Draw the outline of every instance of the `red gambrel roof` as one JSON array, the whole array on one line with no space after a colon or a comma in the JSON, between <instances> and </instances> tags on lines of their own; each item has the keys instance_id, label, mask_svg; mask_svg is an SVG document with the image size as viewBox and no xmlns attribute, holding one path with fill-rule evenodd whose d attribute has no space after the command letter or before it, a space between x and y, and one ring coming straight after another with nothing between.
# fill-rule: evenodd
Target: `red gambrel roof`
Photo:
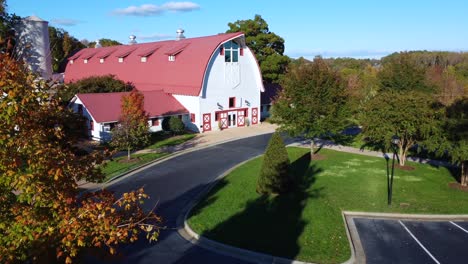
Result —
<instances>
[{"instance_id":1,"label":"red gambrel roof","mask_svg":"<svg viewBox=\"0 0 468 264\"><path fill-rule=\"evenodd\" d=\"M99 76L111 74L124 81L133 83L138 90L143 91L163 90L168 93L183 95L199 96L202 87L206 69L207 70L209 61L212 55L218 52L220 45L227 41L243 36L243 33L229 33L210 36L194 38L128 45L112 46L117 50L112 55L107 58L104 63L100 63L98 58L93 57L85 64L82 60L78 60L73 63L67 65L65 73L65 82L71 82L92 76ZM141 62L141 56L146 53L148 57L147 62ZM176 55L175 61L168 61L168 55ZM125 57L122 63L118 61L118 57ZM100 48L96 49L84 49L98 51L105 48ZM78 53L75 56L81 57Z\"/></svg>"},{"instance_id":2,"label":"red gambrel roof","mask_svg":"<svg viewBox=\"0 0 468 264\"><path fill-rule=\"evenodd\" d=\"M117 50L116 48L112 47L108 47L106 48L102 48L98 54L97 53L97 58L104 59L111 55L111 54Z\"/></svg>"},{"instance_id":3,"label":"red gambrel roof","mask_svg":"<svg viewBox=\"0 0 468 264\"><path fill-rule=\"evenodd\" d=\"M117 93L96 93L78 94L76 95L80 100L97 123L115 122L119 119L121 112L121 99L123 95L129 94L129 92L121 92ZM145 91L147 92L142 92L144 96L144 108L150 117L156 117L172 115L186 114L190 112L176 100L173 96L161 91Z\"/></svg>"}]
</instances>

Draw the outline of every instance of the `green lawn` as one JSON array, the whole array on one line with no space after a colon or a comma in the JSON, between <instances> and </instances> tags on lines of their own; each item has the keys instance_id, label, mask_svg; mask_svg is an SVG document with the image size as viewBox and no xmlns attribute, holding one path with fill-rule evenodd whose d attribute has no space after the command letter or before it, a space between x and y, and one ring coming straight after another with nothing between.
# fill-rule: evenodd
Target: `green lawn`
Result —
<instances>
[{"instance_id":1,"label":"green lawn","mask_svg":"<svg viewBox=\"0 0 468 264\"><path fill-rule=\"evenodd\" d=\"M219 182L201 203L196 206L189 217L189 225L199 234L218 241L239 247L284 257L321 263L336 263L346 261L351 255L342 217L341 211L395 212L404 213L443 214L468 213L468 193L450 189L447 185L454 180L447 168L439 168L428 165L407 162L416 169L409 171L395 170L393 206L387 206L386 161L382 158L377 158L322 149L319 154L325 155L326 159L310 162L308 149L288 148L292 166L298 187L292 193L280 196L262 197L255 192L256 180L261 166L262 158L258 158L241 166Z\"/></svg>"},{"instance_id":2,"label":"green lawn","mask_svg":"<svg viewBox=\"0 0 468 264\"><path fill-rule=\"evenodd\" d=\"M127 159L127 156L119 157L105 163L101 168L102 171L106 176L104 181L110 180L112 178L139 166L151 161L168 155L170 153L166 153L156 153L136 154L132 155L132 159L136 158L140 159L136 162L127 163L119 162L123 159Z\"/></svg>"},{"instance_id":3,"label":"green lawn","mask_svg":"<svg viewBox=\"0 0 468 264\"><path fill-rule=\"evenodd\" d=\"M168 146L173 146L181 144L185 142L194 138L197 134L182 134L184 135L179 135L171 137L165 138L161 136L161 139L157 141L153 144L147 147L149 149L155 149Z\"/></svg>"},{"instance_id":4,"label":"green lawn","mask_svg":"<svg viewBox=\"0 0 468 264\"><path fill-rule=\"evenodd\" d=\"M110 161L106 162L106 164L101 167L102 171L106 176L104 181L107 181L118 175L119 175L139 166L154 160L168 155L170 153L164 152L157 153L137 154L132 154L132 159L136 158L140 159L136 162L129 163L121 162L122 159L126 159L127 156L116 158ZM145 149L157 149L169 146L173 146L181 144L189 140L194 138L197 134L186 134L174 136L163 132L157 132L153 134L151 139L154 143Z\"/></svg>"}]
</instances>

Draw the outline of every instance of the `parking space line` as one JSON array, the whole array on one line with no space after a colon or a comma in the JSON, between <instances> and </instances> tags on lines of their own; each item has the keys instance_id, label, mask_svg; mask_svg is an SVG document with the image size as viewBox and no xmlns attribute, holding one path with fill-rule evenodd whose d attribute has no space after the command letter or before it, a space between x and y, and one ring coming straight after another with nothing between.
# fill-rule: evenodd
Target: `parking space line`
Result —
<instances>
[{"instance_id":1,"label":"parking space line","mask_svg":"<svg viewBox=\"0 0 468 264\"><path fill-rule=\"evenodd\" d=\"M466 233L468 233L468 230L465 229L452 221L449 221L449 222L457 227Z\"/></svg>"},{"instance_id":2,"label":"parking space line","mask_svg":"<svg viewBox=\"0 0 468 264\"><path fill-rule=\"evenodd\" d=\"M404 224L401 220L397 220L410 235L419 245L435 262L435 263L440 264L440 262L426 249L423 245L412 233Z\"/></svg>"}]
</instances>

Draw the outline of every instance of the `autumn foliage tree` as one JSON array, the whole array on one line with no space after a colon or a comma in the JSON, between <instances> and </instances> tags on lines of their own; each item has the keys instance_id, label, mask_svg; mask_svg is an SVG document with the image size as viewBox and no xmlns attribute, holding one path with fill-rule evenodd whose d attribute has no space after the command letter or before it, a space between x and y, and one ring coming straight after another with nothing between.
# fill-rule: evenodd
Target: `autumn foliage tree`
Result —
<instances>
[{"instance_id":1,"label":"autumn foliage tree","mask_svg":"<svg viewBox=\"0 0 468 264\"><path fill-rule=\"evenodd\" d=\"M144 95L135 89L127 95L122 96L121 103L121 115L118 124L112 132L112 138L111 145L119 149L127 151L127 157L129 161L131 157L131 150L148 144L150 137L149 131L148 116L144 109Z\"/></svg>"},{"instance_id":2,"label":"autumn foliage tree","mask_svg":"<svg viewBox=\"0 0 468 264\"><path fill-rule=\"evenodd\" d=\"M97 167L103 160L102 153L92 153L88 155L75 155L76 137L69 133L65 123L75 118L75 114L58 102L57 98L49 94L47 85L25 70L24 66L4 54L0 54L0 164L0 263L18 263L22 262L43 263L51 263L55 258L62 262L71 263L82 249L93 247L103 247L114 253L118 244L135 241L140 231L144 230L150 239L157 239L159 231L160 218L152 212L144 212L139 204L149 197L141 190L124 193L120 198L105 190L79 195L77 182L81 180L94 181L101 181L104 177Z\"/></svg>"}]
</instances>

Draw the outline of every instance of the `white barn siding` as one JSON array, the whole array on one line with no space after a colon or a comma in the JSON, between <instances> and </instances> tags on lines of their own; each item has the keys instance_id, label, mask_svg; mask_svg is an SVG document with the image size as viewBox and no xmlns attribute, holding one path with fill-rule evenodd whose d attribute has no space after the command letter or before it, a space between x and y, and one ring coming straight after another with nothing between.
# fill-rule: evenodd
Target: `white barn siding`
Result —
<instances>
[{"instance_id":1,"label":"white barn siding","mask_svg":"<svg viewBox=\"0 0 468 264\"><path fill-rule=\"evenodd\" d=\"M200 109L201 115L207 113L211 113L211 130L218 130L218 121L215 121L215 111L229 110L229 97L235 97L235 107L232 109L239 109L248 108L248 117L251 124L252 109L257 107L258 115L258 119L260 119L260 92L263 88L260 73L255 59L249 48L244 48L244 55L239 57L239 62L225 62L225 57L218 51L212 58L208 67L203 88L200 97Z\"/></svg>"},{"instance_id":2,"label":"white barn siding","mask_svg":"<svg viewBox=\"0 0 468 264\"><path fill-rule=\"evenodd\" d=\"M91 126L90 122L87 122L88 134L91 138L96 140L105 139L108 135L109 137L108 132L104 132L104 128L102 123L97 123L96 121L88 111L79 98L75 97L75 98L72 102L71 108L72 108L74 112L78 113L79 112L78 107L79 109L79 105L82 105L82 110L83 110L82 114L88 121L92 121L93 123L93 130L90 130L90 126Z\"/></svg>"},{"instance_id":3,"label":"white barn siding","mask_svg":"<svg viewBox=\"0 0 468 264\"><path fill-rule=\"evenodd\" d=\"M200 102L200 98L195 96L191 96L179 95L173 94L173 97L183 105L191 114L195 114L195 122L191 122L189 114L188 118L184 116L183 120L186 127L188 129L195 132L200 132L201 130L201 121Z\"/></svg>"}]
</instances>

